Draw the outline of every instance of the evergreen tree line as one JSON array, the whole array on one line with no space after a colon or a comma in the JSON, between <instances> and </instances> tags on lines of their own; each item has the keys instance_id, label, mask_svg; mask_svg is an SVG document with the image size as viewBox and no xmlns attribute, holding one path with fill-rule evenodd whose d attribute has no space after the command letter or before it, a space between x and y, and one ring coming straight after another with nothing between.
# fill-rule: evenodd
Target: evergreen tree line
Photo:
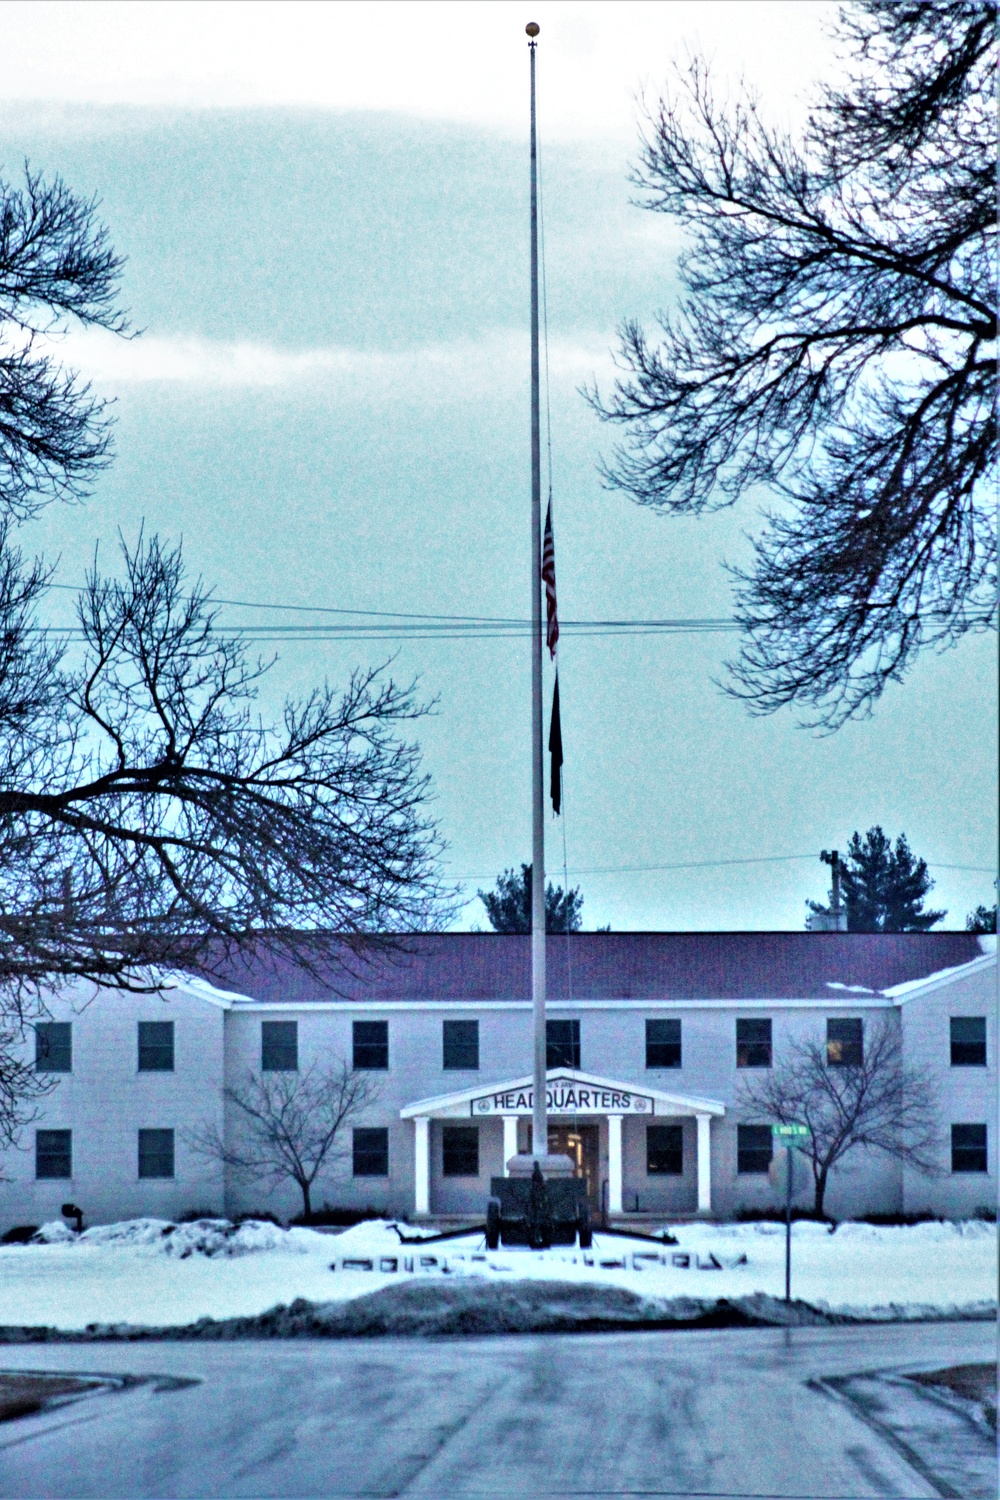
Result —
<instances>
[{"instance_id":1,"label":"evergreen tree line","mask_svg":"<svg viewBox=\"0 0 1000 1500\"><path fill-rule=\"evenodd\" d=\"M849 932L927 932L948 915L946 910L926 909L924 902L934 885L925 860L914 855L903 832L893 844L880 825L874 825L863 837L855 830L847 846L846 856L839 859L840 899ZM531 931L532 871L530 864L522 864L520 874L509 868L499 875L493 892L477 891L493 930L502 933L527 933ZM546 929L550 934L581 931L584 897L579 887L565 890L549 881L546 886ZM981 904L966 917L966 930L976 933L997 932L997 903L991 907ZM834 894L831 887L827 905L809 899L806 904L811 913L829 915L834 908Z\"/></svg>"}]
</instances>

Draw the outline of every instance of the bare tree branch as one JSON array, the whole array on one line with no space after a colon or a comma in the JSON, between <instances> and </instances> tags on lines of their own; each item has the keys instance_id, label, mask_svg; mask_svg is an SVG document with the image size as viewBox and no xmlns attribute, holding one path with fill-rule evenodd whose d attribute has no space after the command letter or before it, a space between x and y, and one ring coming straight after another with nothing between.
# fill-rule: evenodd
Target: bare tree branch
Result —
<instances>
[{"instance_id":1,"label":"bare tree branch","mask_svg":"<svg viewBox=\"0 0 1000 1500\"><path fill-rule=\"evenodd\" d=\"M272 1187L285 1180L294 1181L303 1195L303 1216L309 1220L312 1210L311 1192L317 1180L333 1171L344 1156L343 1131L348 1122L366 1111L378 1096L378 1083L368 1074L354 1071L345 1061L328 1068L315 1063L304 1072L250 1073L241 1087L226 1087L223 1095L235 1112L237 1135L230 1141L212 1124L185 1133L191 1149L246 1176L267 1178Z\"/></svg>"},{"instance_id":2,"label":"bare tree branch","mask_svg":"<svg viewBox=\"0 0 1000 1500\"><path fill-rule=\"evenodd\" d=\"M106 228L97 220L98 201L80 199L57 177L48 183L26 165L23 189L0 180L0 512L7 517L30 517L53 499L77 499L85 495L110 458L109 403L92 395L90 387L52 357L51 343L72 321L127 334L128 322L116 305L123 260L111 249Z\"/></svg>"},{"instance_id":3,"label":"bare tree branch","mask_svg":"<svg viewBox=\"0 0 1000 1500\"><path fill-rule=\"evenodd\" d=\"M935 1079L929 1070L904 1065L899 1027L884 1016L865 1024L863 1059L857 1066L829 1062L826 1047L810 1041L792 1044L787 1061L760 1077L742 1079L736 1101L744 1112L780 1124L807 1124L811 1135L800 1149L808 1158L813 1172L816 1216L822 1217L829 1172L849 1153L861 1146L879 1151L925 1174L939 1173L940 1126Z\"/></svg>"},{"instance_id":4,"label":"bare tree branch","mask_svg":"<svg viewBox=\"0 0 1000 1500\"><path fill-rule=\"evenodd\" d=\"M634 321L622 327L618 380L609 399L587 393L600 416L626 430L605 482L668 514L727 506L762 485L778 495L749 571L736 569L737 616L747 635L727 688L758 714L795 704L813 724L832 728L871 708L889 681L900 679L921 649L945 647L996 622L995 428L995 4L985 0L861 0L841 13L841 36L854 55L849 85L825 91L800 145L767 125L752 94L723 106L714 98L706 64L696 58L674 92L650 112L634 181L643 207L679 217L689 233L678 271L686 294L652 342Z\"/></svg>"}]
</instances>

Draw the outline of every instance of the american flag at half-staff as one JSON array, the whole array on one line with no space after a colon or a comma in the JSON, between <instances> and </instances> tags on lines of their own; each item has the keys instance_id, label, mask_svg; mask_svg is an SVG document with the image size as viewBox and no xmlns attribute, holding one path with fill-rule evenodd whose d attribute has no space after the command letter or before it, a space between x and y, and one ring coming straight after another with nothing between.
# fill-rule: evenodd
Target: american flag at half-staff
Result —
<instances>
[{"instance_id":1,"label":"american flag at half-staff","mask_svg":"<svg viewBox=\"0 0 1000 1500\"><path fill-rule=\"evenodd\" d=\"M552 507L550 495L546 516L543 538L541 572L545 590L547 619L546 639L550 655L554 660L559 634L559 628L557 615L554 550L554 541L552 523Z\"/></svg>"}]
</instances>

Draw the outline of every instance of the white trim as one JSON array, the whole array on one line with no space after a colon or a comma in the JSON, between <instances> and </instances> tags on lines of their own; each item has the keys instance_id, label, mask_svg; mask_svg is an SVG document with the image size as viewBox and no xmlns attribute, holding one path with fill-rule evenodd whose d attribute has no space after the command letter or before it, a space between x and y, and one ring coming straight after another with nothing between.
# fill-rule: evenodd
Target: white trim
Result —
<instances>
[{"instance_id":1,"label":"white trim","mask_svg":"<svg viewBox=\"0 0 1000 1500\"><path fill-rule=\"evenodd\" d=\"M898 1008L917 995L931 992L966 976L976 974L996 966L997 958L996 953L985 953L980 957L962 965L952 967L942 970L918 980L906 982L887 988L883 994Z\"/></svg>"},{"instance_id":2,"label":"white trim","mask_svg":"<svg viewBox=\"0 0 1000 1500\"><path fill-rule=\"evenodd\" d=\"M666 1115L695 1115L700 1113L722 1117L725 1113L725 1105L720 1101L700 1096L683 1095L644 1084L640 1086L570 1068L554 1068L547 1071L547 1080L556 1082L564 1079L597 1089L652 1098L656 1107L653 1114ZM484 1095L523 1091L530 1088L533 1082L531 1074L514 1079L501 1079L494 1082L478 1082L472 1087L440 1096L425 1098L404 1106L399 1113L402 1119L422 1117L451 1118L471 1116L471 1101ZM595 1110L587 1112L610 1117L621 1111Z\"/></svg>"},{"instance_id":3,"label":"white trim","mask_svg":"<svg viewBox=\"0 0 1000 1500\"><path fill-rule=\"evenodd\" d=\"M429 1215L430 1179L429 1118L422 1116L414 1118L415 1134L414 1208L415 1215Z\"/></svg>"},{"instance_id":4,"label":"white trim","mask_svg":"<svg viewBox=\"0 0 1000 1500\"><path fill-rule=\"evenodd\" d=\"M697 1117L697 1209L699 1213L711 1213L711 1160L710 1137L710 1115L699 1113Z\"/></svg>"},{"instance_id":5,"label":"white trim","mask_svg":"<svg viewBox=\"0 0 1000 1500\"><path fill-rule=\"evenodd\" d=\"M888 1009L894 1002L888 992L837 998L837 994L813 999L766 999L684 1000L656 999L634 1000L546 1000L547 1010L564 1009L575 1011L637 1010L644 1012L690 1010L769 1011L810 1009L827 1011L834 1007L855 1009L861 1006ZM532 1011L531 1001L434 1001L430 1000L390 1001L366 1000L333 1002L323 1001L245 1001L241 998L229 1007L235 1013L266 1011L294 1011L304 1014L320 1012L361 1013L403 1013L438 1012L454 1015L462 1013Z\"/></svg>"},{"instance_id":6,"label":"white trim","mask_svg":"<svg viewBox=\"0 0 1000 1500\"><path fill-rule=\"evenodd\" d=\"M608 1140L608 1213L614 1215L622 1215L623 1209L622 1116L609 1114L607 1118Z\"/></svg>"},{"instance_id":7,"label":"white trim","mask_svg":"<svg viewBox=\"0 0 1000 1500\"><path fill-rule=\"evenodd\" d=\"M169 993L175 990L204 1001L226 1011L232 1011L237 1005L253 1003L251 998L238 993L225 991L196 976L189 976L178 973L162 974L163 986L159 993Z\"/></svg>"},{"instance_id":8,"label":"white trim","mask_svg":"<svg viewBox=\"0 0 1000 1500\"><path fill-rule=\"evenodd\" d=\"M502 1116L503 1122L503 1175L508 1176L508 1162L518 1151L518 1116L514 1115Z\"/></svg>"}]
</instances>

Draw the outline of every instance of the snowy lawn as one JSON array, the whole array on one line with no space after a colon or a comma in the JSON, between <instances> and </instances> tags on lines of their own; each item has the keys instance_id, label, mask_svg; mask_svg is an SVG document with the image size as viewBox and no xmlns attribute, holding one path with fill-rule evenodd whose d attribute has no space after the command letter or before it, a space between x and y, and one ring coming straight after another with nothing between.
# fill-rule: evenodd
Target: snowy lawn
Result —
<instances>
[{"instance_id":1,"label":"snowy lawn","mask_svg":"<svg viewBox=\"0 0 1000 1500\"><path fill-rule=\"evenodd\" d=\"M486 1250L481 1236L469 1235L424 1246L402 1244L392 1224L381 1221L360 1224L338 1236L253 1222L236 1229L219 1220L172 1226L156 1219L92 1228L78 1238L59 1223L46 1228L48 1243L0 1248L0 1325L82 1329L95 1322L178 1326L203 1318L250 1317L299 1298L318 1303L349 1299L420 1277L483 1277L492 1281L523 1278L616 1286L653 1298L742 1298L758 1292L781 1298L784 1291L784 1228L769 1222L730 1225L690 1224L673 1227L677 1246L595 1233L593 1250ZM901 1316L996 1306L997 1226L970 1221L891 1228L845 1223L831 1235L825 1226L803 1221L793 1226L792 1295L822 1309L863 1316L897 1310ZM691 1260L687 1268L672 1262L685 1253Z\"/></svg>"}]
</instances>

